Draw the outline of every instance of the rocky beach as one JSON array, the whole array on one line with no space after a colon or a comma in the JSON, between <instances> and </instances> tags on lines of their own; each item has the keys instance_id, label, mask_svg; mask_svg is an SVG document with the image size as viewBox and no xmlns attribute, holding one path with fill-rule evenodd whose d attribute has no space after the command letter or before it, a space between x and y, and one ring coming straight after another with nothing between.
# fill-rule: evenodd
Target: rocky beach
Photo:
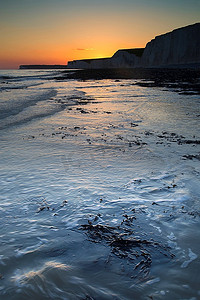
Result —
<instances>
[{"instance_id":1,"label":"rocky beach","mask_svg":"<svg viewBox=\"0 0 200 300\"><path fill-rule=\"evenodd\" d=\"M200 294L199 285L199 236L198 231L200 220L199 158L200 152L199 120L200 116L199 97L199 70L124 70L114 70L42 71L22 70L1 73L1 119L0 123L1 141L1 197L0 212L1 216L0 297L5 300L28 299L129 299L198 299Z\"/></svg>"}]
</instances>

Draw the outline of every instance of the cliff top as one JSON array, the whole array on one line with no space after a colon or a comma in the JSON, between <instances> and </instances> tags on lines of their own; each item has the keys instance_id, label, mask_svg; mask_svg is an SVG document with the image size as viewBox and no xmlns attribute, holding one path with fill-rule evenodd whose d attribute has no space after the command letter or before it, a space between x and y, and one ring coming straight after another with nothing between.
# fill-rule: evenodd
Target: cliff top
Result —
<instances>
[{"instance_id":1,"label":"cliff top","mask_svg":"<svg viewBox=\"0 0 200 300\"><path fill-rule=\"evenodd\" d=\"M130 53L128 54L133 54L139 57L141 57L144 51L144 48L133 48L129 49L121 49L117 51L114 55L118 53L119 52L124 51Z\"/></svg>"},{"instance_id":2,"label":"cliff top","mask_svg":"<svg viewBox=\"0 0 200 300\"><path fill-rule=\"evenodd\" d=\"M163 37L163 36L170 35L173 33L175 33L187 30L193 30L195 29L200 30L200 22L199 22L197 23L196 23L189 25L179 28L177 28L169 32L167 32L163 34L157 36L147 43L148 45L152 40L153 42L156 38L156 40Z\"/></svg>"}]
</instances>

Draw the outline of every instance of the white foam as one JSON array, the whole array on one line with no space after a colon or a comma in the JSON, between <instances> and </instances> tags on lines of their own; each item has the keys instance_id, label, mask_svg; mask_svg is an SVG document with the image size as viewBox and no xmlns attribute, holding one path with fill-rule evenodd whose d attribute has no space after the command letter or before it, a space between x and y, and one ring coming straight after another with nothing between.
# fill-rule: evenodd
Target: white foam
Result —
<instances>
[{"instance_id":1,"label":"white foam","mask_svg":"<svg viewBox=\"0 0 200 300\"><path fill-rule=\"evenodd\" d=\"M193 251L192 253L192 251L189 247L188 252L189 260L186 261L182 263L181 268L185 268L188 267L189 264L198 257Z\"/></svg>"},{"instance_id":2,"label":"white foam","mask_svg":"<svg viewBox=\"0 0 200 300\"><path fill-rule=\"evenodd\" d=\"M5 265L4 260L3 262L4 255L0 255L0 263L1 265Z\"/></svg>"},{"instance_id":3,"label":"white foam","mask_svg":"<svg viewBox=\"0 0 200 300\"><path fill-rule=\"evenodd\" d=\"M27 254L34 252L38 249L39 249L39 247L44 243L40 242L38 244L24 248L25 249L17 249L16 252L17 254L16 255L17 257Z\"/></svg>"},{"instance_id":4,"label":"white foam","mask_svg":"<svg viewBox=\"0 0 200 300\"><path fill-rule=\"evenodd\" d=\"M146 282L146 284L151 285L160 281L160 278L158 277L155 278L150 280Z\"/></svg>"},{"instance_id":5,"label":"white foam","mask_svg":"<svg viewBox=\"0 0 200 300\"><path fill-rule=\"evenodd\" d=\"M176 239L176 238L173 232L171 232L170 235L166 236L172 241L175 241Z\"/></svg>"},{"instance_id":6,"label":"white foam","mask_svg":"<svg viewBox=\"0 0 200 300\"><path fill-rule=\"evenodd\" d=\"M160 294L164 296L166 293L166 292L162 290L161 292L160 290Z\"/></svg>"}]
</instances>

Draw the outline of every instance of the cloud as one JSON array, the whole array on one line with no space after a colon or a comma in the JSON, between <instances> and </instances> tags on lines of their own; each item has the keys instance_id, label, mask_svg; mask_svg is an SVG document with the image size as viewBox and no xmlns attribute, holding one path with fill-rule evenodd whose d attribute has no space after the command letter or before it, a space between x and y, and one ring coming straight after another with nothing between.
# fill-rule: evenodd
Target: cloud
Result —
<instances>
[{"instance_id":1,"label":"cloud","mask_svg":"<svg viewBox=\"0 0 200 300\"><path fill-rule=\"evenodd\" d=\"M77 51L93 51L95 49L91 48L76 48Z\"/></svg>"}]
</instances>

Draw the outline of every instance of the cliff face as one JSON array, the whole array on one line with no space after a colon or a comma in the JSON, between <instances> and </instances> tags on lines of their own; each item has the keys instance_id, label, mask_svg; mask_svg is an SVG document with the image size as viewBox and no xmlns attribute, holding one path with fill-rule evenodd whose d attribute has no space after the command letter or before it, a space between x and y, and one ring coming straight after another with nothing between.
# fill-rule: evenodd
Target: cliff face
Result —
<instances>
[{"instance_id":1,"label":"cliff face","mask_svg":"<svg viewBox=\"0 0 200 300\"><path fill-rule=\"evenodd\" d=\"M197 24L187 26L162 35L158 36L147 44L144 51L142 58L141 65L143 67L157 67L182 65L191 64L195 64L200 63L200 23L195 23Z\"/></svg>"},{"instance_id":2,"label":"cliff face","mask_svg":"<svg viewBox=\"0 0 200 300\"><path fill-rule=\"evenodd\" d=\"M140 49L125 49L119 50L110 58L95 59L77 60L72 61L68 62L68 68L72 68L72 69L76 68L87 69L93 69L114 68L127 68L136 67L140 65L141 56L144 50L143 48L138 48Z\"/></svg>"},{"instance_id":3,"label":"cliff face","mask_svg":"<svg viewBox=\"0 0 200 300\"><path fill-rule=\"evenodd\" d=\"M141 57L143 53L144 49L145 48L140 48L138 49L125 49L119 50L112 56L110 60L114 68L129 68L140 67L141 63Z\"/></svg>"},{"instance_id":4,"label":"cliff face","mask_svg":"<svg viewBox=\"0 0 200 300\"><path fill-rule=\"evenodd\" d=\"M196 65L200 66L200 23L196 23L182 28L177 29L171 32L158 36L146 45L145 49L127 49L119 50L110 58L103 59L83 60L79 60L73 61L68 63L68 68L96 69L105 68L134 68L141 67L145 68L158 67L169 67L196 66Z\"/></svg>"}]
</instances>

